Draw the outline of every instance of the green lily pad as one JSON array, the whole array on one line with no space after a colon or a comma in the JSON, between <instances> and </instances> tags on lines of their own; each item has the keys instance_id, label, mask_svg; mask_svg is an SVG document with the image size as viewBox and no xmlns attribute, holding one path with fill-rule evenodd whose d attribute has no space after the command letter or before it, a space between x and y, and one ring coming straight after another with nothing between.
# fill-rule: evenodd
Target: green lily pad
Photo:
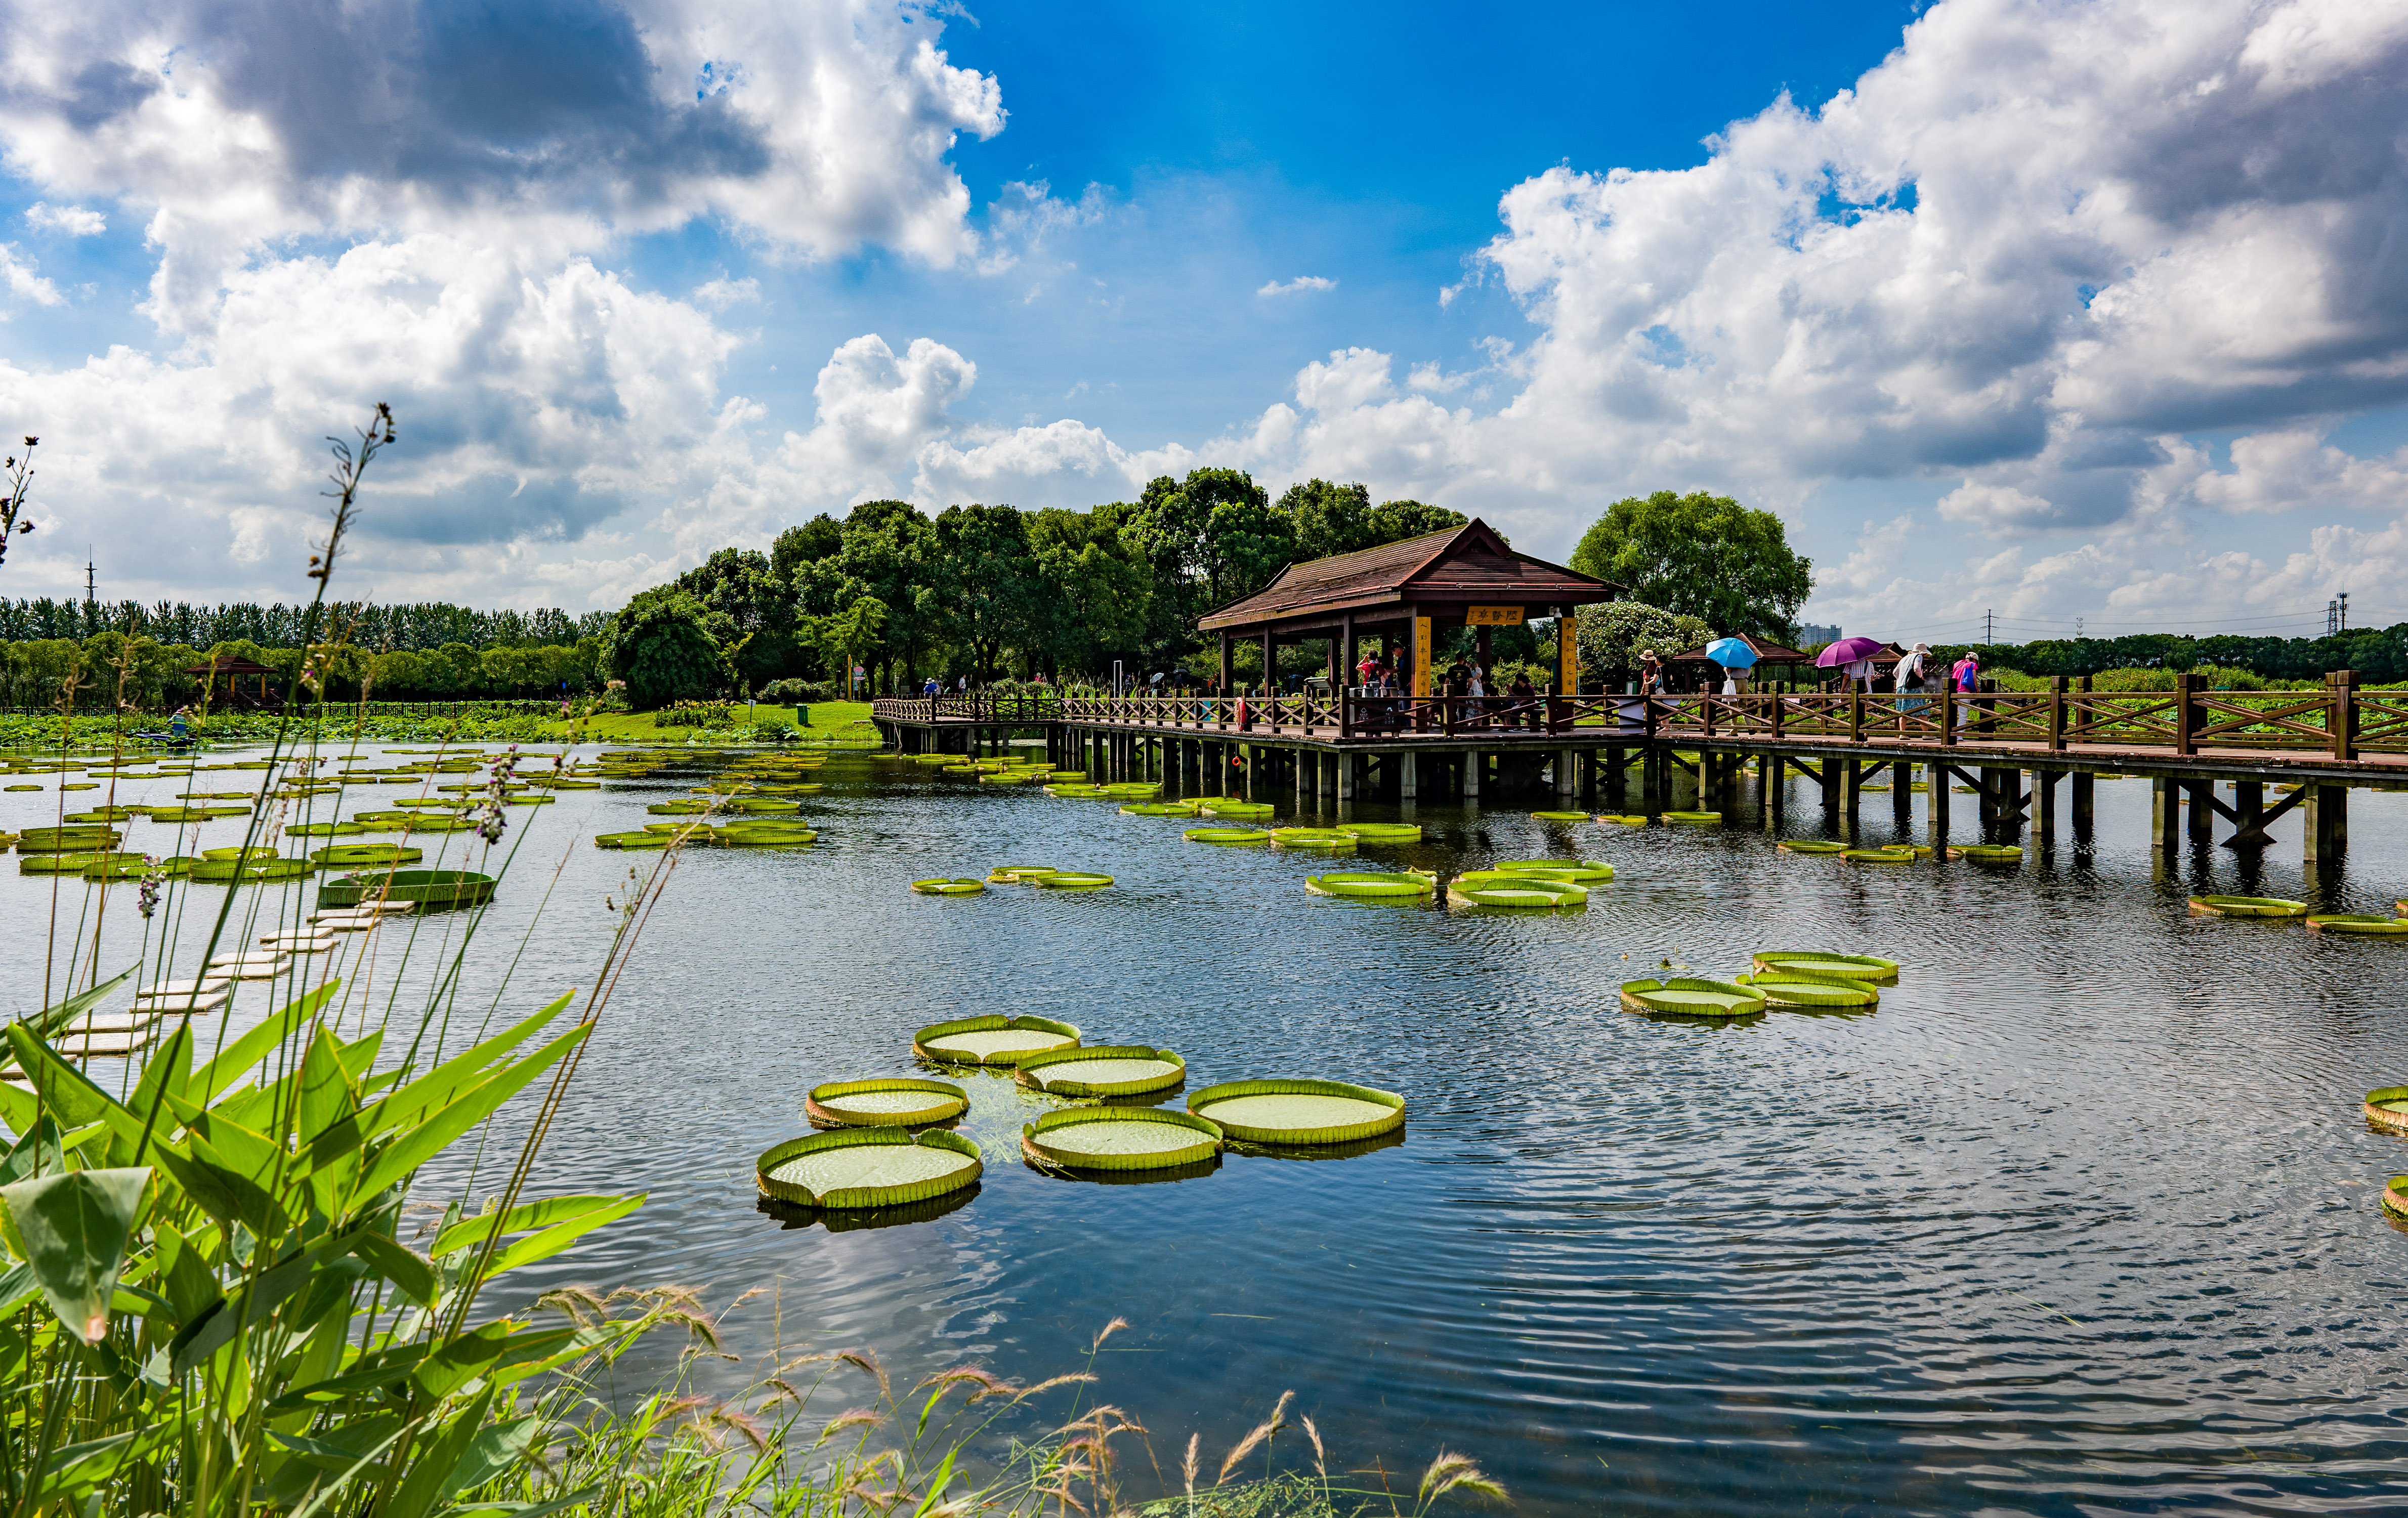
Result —
<instances>
[{"instance_id":1,"label":"green lily pad","mask_svg":"<svg viewBox=\"0 0 2408 1518\"><path fill-rule=\"evenodd\" d=\"M1209 1159L1221 1151L1224 1134L1215 1123L1184 1112L1148 1108L1105 1107L1070 1109L1046 1113L1021 1130L1024 1153L1037 1162L1074 1169L1122 1170L1167 1169Z\"/></svg>"},{"instance_id":2,"label":"green lily pad","mask_svg":"<svg viewBox=\"0 0 2408 1518\"><path fill-rule=\"evenodd\" d=\"M1356 849L1357 841L1354 835L1333 828L1287 827L1271 829L1271 840L1275 848L1310 850L1326 852L1348 852Z\"/></svg>"},{"instance_id":3,"label":"green lily pad","mask_svg":"<svg viewBox=\"0 0 2408 1518\"><path fill-rule=\"evenodd\" d=\"M789 1140L764 1153L756 1163L756 1183L763 1194L780 1201L834 1210L858 1210L917 1202L968 1187L983 1173L977 1144L958 1135L940 1131L912 1133L892 1126L846 1127Z\"/></svg>"},{"instance_id":4,"label":"green lily pad","mask_svg":"<svg viewBox=\"0 0 2408 1518\"><path fill-rule=\"evenodd\" d=\"M2311 914L2304 919L2309 928L2320 931L2359 936L2392 937L2408 937L2408 921L2357 914Z\"/></svg>"},{"instance_id":5,"label":"green lily pad","mask_svg":"<svg viewBox=\"0 0 2408 1518\"><path fill-rule=\"evenodd\" d=\"M1431 895L1436 891L1435 881L1427 877L1406 873L1361 872L1340 872L1309 877L1306 881L1308 892L1329 896L1372 899L1421 898Z\"/></svg>"},{"instance_id":6,"label":"green lily pad","mask_svg":"<svg viewBox=\"0 0 2408 1518\"><path fill-rule=\"evenodd\" d=\"M1173 1050L1134 1046L1084 1046L1033 1055L1020 1061L1015 1071L1016 1081L1059 1096L1125 1096L1166 1090L1182 1083L1186 1076L1183 1061Z\"/></svg>"},{"instance_id":7,"label":"green lily pad","mask_svg":"<svg viewBox=\"0 0 2408 1518\"><path fill-rule=\"evenodd\" d=\"M1114 884L1114 877L1108 875L1070 871L1057 871L1037 878L1029 882L1042 890L1096 890Z\"/></svg>"},{"instance_id":8,"label":"green lily pad","mask_svg":"<svg viewBox=\"0 0 2408 1518\"><path fill-rule=\"evenodd\" d=\"M1346 1082L1303 1079L1265 1079L1219 1083L1193 1094L1188 1102L1189 1111L1216 1123L1229 1138L1262 1144L1326 1144L1351 1142L1388 1132L1404 1124L1406 1101L1398 1094Z\"/></svg>"},{"instance_id":9,"label":"green lily pad","mask_svg":"<svg viewBox=\"0 0 2408 1518\"><path fill-rule=\"evenodd\" d=\"M1623 1007L1640 1012L1725 1017L1751 1015L1764 1011L1770 999L1763 992L1752 986L1726 981L1678 977L1669 980L1644 979L1623 983L1618 990Z\"/></svg>"},{"instance_id":10,"label":"green lily pad","mask_svg":"<svg viewBox=\"0 0 2408 1518\"><path fill-rule=\"evenodd\" d=\"M609 850L642 850L666 847L677 836L671 833L655 832L648 830L609 833L596 835L594 841L597 848Z\"/></svg>"},{"instance_id":11,"label":"green lily pad","mask_svg":"<svg viewBox=\"0 0 2408 1518\"><path fill-rule=\"evenodd\" d=\"M1897 962L1878 957L1808 951L1758 951L1753 956L1753 967L1756 972L1775 971L1801 978L1832 981L1854 981L1872 984L1896 983L1900 969Z\"/></svg>"},{"instance_id":12,"label":"green lily pad","mask_svg":"<svg viewBox=\"0 0 2408 1518\"><path fill-rule=\"evenodd\" d=\"M1556 880L1583 885L1611 881L1615 876L1612 866L1601 862L1583 860L1539 859L1503 862L1488 866L1490 870L1500 874Z\"/></svg>"},{"instance_id":13,"label":"green lily pad","mask_svg":"<svg viewBox=\"0 0 2408 1518\"><path fill-rule=\"evenodd\" d=\"M917 1078L875 1078L821 1083L808 1094L805 1106L806 1118L817 1127L886 1126L906 1127L945 1122L966 1111L968 1098L963 1088L951 1082Z\"/></svg>"},{"instance_id":14,"label":"green lily pad","mask_svg":"<svg viewBox=\"0 0 2408 1518\"><path fill-rule=\"evenodd\" d=\"M1813 979L1775 971L1735 976L1735 982L1759 992L1772 1007L1823 1008L1876 1007L1879 1001L1879 991L1870 983L1854 981Z\"/></svg>"},{"instance_id":15,"label":"green lily pad","mask_svg":"<svg viewBox=\"0 0 2408 1518\"><path fill-rule=\"evenodd\" d=\"M2388 1128L2408 1131L2408 1085L2370 1090L2365 1096L2364 1114L2369 1121Z\"/></svg>"},{"instance_id":16,"label":"green lily pad","mask_svg":"<svg viewBox=\"0 0 2408 1518\"><path fill-rule=\"evenodd\" d=\"M1447 900L1455 905L1498 909L1570 909L1586 908L1587 888L1560 881L1495 872L1472 872L1451 882Z\"/></svg>"},{"instance_id":17,"label":"green lily pad","mask_svg":"<svg viewBox=\"0 0 2408 1518\"><path fill-rule=\"evenodd\" d=\"M2188 898L2190 909L2195 914L2257 918L2286 919L2304 917L2310 909L2307 903L2288 899L2227 895L2200 895Z\"/></svg>"},{"instance_id":18,"label":"green lily pad","mask_svg":"<svg viewBox=\"0 0 2408 1518\"><path fill-rule=\"evenodd\" d=\"M1779 852L1809 856L1839 856L1848 852L1850 846L1842 842L1820 840L1795 839L1783 841L1777 845Z\"/></svg>"},{"instance_id":19,"label":"green lily pad","mask_svg":"<svg viewBox=\"0 0 2408 1518\"><path fill-rule=\"evenodd\" d=\"M1545 811L1535 811L1531 815L1538 820L1566 823L1577 823L1589 821L1589 814L1580 811L1547 810Z\"/></svg>"},{"instance_id":20,"label":"green lily pad","mask_svg":"<svg viewBox=\"0 0 2408 1518\"><path fill-rule=\"evenodd\" d=\"M1662 814L1665 821L1669 823L1694 825L1719 825L1725 820L1720 812L1695 810L1681 811L1668 810Z\"/></svg>"},{"instance_id":21,"label":"green lily pad","mask_svg":"<svg viewBox=\"0 0 2408 1518\"><path fill-rule=\"evenodd\" d=\"M1948 859L1987 864L2001 864L2019 863L2023 857L2023 851L2019 846L2005 845L1965 844L1949 847L1947 855Z\"/></svg>"},{"instance_id":22,"label":"green lily pad","mask_svg":"<svg viewBox=\"0 0 2408 1518\"><path fill-rule=\"evenodd\" d=\"M1423 838L1423 829L1417 824L1360 823L1339 824L1339 830L1354 836L1359 843L1381 844L1401 844L1420 842Z\"/></svg>"},{"instance_id":23,"label":"green lily pad","mask_svg":"<svg viewBox=\"0 0 2408 1518\"><path fill-rule=\"evenodd\" d=\"M1187 840L1224 846L1244 846L1268 843L1273 836L1268 830L1226 827L1197 827L1184 830L1182 835Z\"/></svg>"},{"instance_id":24,"label":"green lily pad","mask_svg":"<svg viewBox=\"0 0 2408 1518\"><path fill-rule=\"evenodd\" d=\"M974 878L933 878L912 881L910 887L914 893L930 895L952 896L983 894L986 883Z\"/></svg>"},{"instance_id":25,"label":"green lily pad","mask_svg":"<svg viewBox=\"0 0 2408 1518\"><path fill-rule=\"evenodd\" d=\"M939 1063L1010 1066L1031 1055L1077 1046L1081 1031L1073 1024L1038 1017L991 1015L930 1024L912 1035L913 1054Z\"/></svg>"}]
</instances>

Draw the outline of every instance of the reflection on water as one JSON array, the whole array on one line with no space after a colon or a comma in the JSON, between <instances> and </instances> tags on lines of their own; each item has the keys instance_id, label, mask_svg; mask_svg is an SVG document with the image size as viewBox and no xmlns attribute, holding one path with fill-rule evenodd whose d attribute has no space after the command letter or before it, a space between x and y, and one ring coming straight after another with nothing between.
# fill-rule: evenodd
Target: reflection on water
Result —
<instances>
[{"instance_id":1,"label":"reflection on water","mask_svg":"<svg viewBox=\"0 0 2408 1518\"><path fill-rule=\"evenodd\" d=\"M1226 1449L1291 1387L1343 1466L1416 1467L1440 1445L1470 1454L1532 1512L2375 1511L2397 1506L2408 1377L2398 1350L2408 1243L2375 1204L2408 1144L2362 1122L2360 1094L2408 1075L2408 944L2187 914L2191 892L2303 896L2329 909L2386 912L2408 876L2408 800L2358 793L2346 868L2305 874L2294 813L2261 856L2208 847L2152 862L2145 781L2101 784L2095 837L2028 848L2022 866L1870 866L1783 852L1741 812L1724 828L1559 826L1508 809L1414 808L1424 845L1364 849L1349 868L1453 867L1575 852L1615 866L1583 913L1475 913L1316 898L1301 883L1326 858L1184 843L1182 820L858 765L805 803L823 841L808 852L696 851L681 860L539 1164L539 1191L645 1190L645 1210L509 1286L514 1301L558 1283L695 1285L714 1303L775 1282L787 1348L873 1346L899 1376L978 1359L1014 1381L1065 1371L1106 1319L1129 1319L1098 1365L1111 1398L1176 1447L1189 1429ZM1020 1125L1061 1103L995 1073L959 1071L986 1178L916 1221L774 1215L755 1200L753 1156L805 1129L803 1094L825 1079L912 1074L912 1029L988 1011L1070 1020L1093 1041L1176 1048L1192 1086L1286 1073L1355 1081L1405 1095L1408 1133L1327 1164L1234 1149L1206 1174L1170 1185L1069 1182L1016 1163ZM528 850L471 952L490 977L517 955L509 1011L590 975L627 861L589 846L681 783L664 777L530 808ZM1697 1020L1625 1013L1614 988L1667 960L1727 976L1760 948L1822 948L1901 960L1878 1010ZM1026 858L1115 875L1111 891L919 898L906 883ZM772 1319L748 1307L723 1325L734 1352L763 1349ZM1868 808L1856 841L1931 840ZM1819 833L1811 783L1799 782L1784 829ZM49 882L7 876L14 909L47 910Z\"/></svg>"}]
</instances>

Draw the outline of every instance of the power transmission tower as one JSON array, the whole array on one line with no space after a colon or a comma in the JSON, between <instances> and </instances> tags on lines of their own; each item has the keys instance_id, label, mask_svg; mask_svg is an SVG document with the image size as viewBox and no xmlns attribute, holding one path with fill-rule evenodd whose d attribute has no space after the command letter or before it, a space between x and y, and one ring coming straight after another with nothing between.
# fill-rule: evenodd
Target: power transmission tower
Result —
<instances>
[{"instance_id":1,"label":"power transmission tower","mask_svg":"<svg viewBox=\"0 0 2408 1518\"><path fill-rule=\"evenodd\" d=\"M96 570L90 545L88 545L87 576L87 604L88 609L96 606Z\"/></svg>"},{"instance_id":2,"label":"power transmission tower","mask_svg":"<svg viewBox=\"0 0 2408 1518\"><path fill-rule=\"evenodd\" d=\"M1995 616L1993 611L1985 610L1985 644L1990 645L1995 643Z\"/></svg>"},{"instance_id":3,"label":"power transmission tower","mask_svg":"<svg viewBox=\"0 0 2408 1518\"><path fill-rule=\"evenodd\" d=\"M2076 640L2081 640L2085 636L2084 630L2085 619L2080 615L2075 619L2076 624Z\"/></svg>"},{"instance_id":4,"label":"power transmission tower","mask_svg":"<svg viewBox=\"0 0 2408 1518\"><path fill-rule=\"evenodd\" d=\"M2337 594L2337 623L2336 632L2347 632L2347 612L2348 594L2344 591Z\"/></svg>"}]
</instances>

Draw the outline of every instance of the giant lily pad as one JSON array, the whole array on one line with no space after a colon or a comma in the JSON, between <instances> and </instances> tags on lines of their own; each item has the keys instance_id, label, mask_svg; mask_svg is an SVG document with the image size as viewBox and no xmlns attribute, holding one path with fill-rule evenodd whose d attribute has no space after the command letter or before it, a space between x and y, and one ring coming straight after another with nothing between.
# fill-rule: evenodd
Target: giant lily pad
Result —
<instances>
[{"instance_id":1,"label":"giant lily pad","mask_svg":"<svg viewBox=\"0 0 2408 1518\"><path fill-rule=\"evenodd\" d=\"M675 839L676 834L669 832L659 832L648 829L639 831L620 832L596 835L594 841L597 848L609 850L637 850L665 848Z\"/></svg>"},{"instance_id":2,"label":"giant lily pad","mask_svg":"<svg viewBox=\"0 0 2408 1518\"><path fill-rule=\"evenodd\" d=\"M843 1128L791 1139L764 1153L756 1163L756 1183L762 1193L777 1200L833 1210L865 1210L921 1201L968 1187L983 1173L977 1144L961 1136L940 1131L914 1133L889 1126Z\"/></svg>"},{"instance_id":3,"label":"giant lily pad","mask_svg":"<svg viewBox=\"0 0 2408 1518\"><path fill-rule=\"evenodd\" d=\"M1948 859L1987 864L2003 864L2019 863L2023 857L2023 851L2019 846L2008 845L1968 844L1952 846L1947 851Z\"/></svg>"},{"instance_id":4,"label":"giant lily pad","mask_svg":"<svg viewBox=\"0 0 2408 1518\"><path fill-rule=\"evenodd\" d=\"M1713 979L1678 977L1668 980L1644 979L1623 983L1619 989L1620 1001L1627 1010L1642 1012L1724 1017L1751 1015L1764 1011L1770 998L1754 986Z\"/></svg>"},{"instance_id":5,"label":"giant lily pad","mask_svg":"<svg viewBox=\"0 0 2408 1518\"><path fill-rule=\"evenodd\" d=\"M997 866L991 870L987 880L990 883L1032 883L1039 880L1061 872L1051 866Z\"/></svg>"},{"instance_id":6,"label":"giant lily pad","mask_svg":"<svg viewBox=\"0 0 2408 1518\"><path fill-rule=\"evenodd\" d=\"M1919 858L1912 848L1867 848L1845 850L1842 859L1852 863L1888 865L1913 865Z\"/></svg>"},{"instance_id":7,"label":"giant lily pad","mask_svg":"<svg viewBox=\"0 0 2408 1518\"><path fill-rule=\"evenodd\" d=\"M1031 1055L1077 1046L1081 1031L1073 1024L1039 1017L990 1015L930 1024L913 1034L913 1054L939 1063L1011 1066Z\"/></svg>"},{"instance_id":8,"label":"giant lily pad","mask_svg":"<svg viewBox=\"0 0 2408 1518\"><path fill-rule=\"evenodd\" d=\"M1878 1006L1879 991L1870 983L1856 981L1813 979L1778 971L1768 971L1736 977L1736 982L1759 992L1771 1006L1828 1009Z\"/></svg>"},{"instance_id":9,"label":"giant lily pad","mask_svg":"<svg viewBox=\"0 0 2408 1518\"><path fill-rule=\"evenodd\" d=\"M369 866L416 864L423 858L423 852L417 848L387 843L336 845L312 852L309 858L323 866L352 867Z\"/></svg>"},{"instance_id":10,"label":"giant lily pad","mask_svg":"<svg viewBox=\"0 0 2408 1518\"><path fill-rule=\"evenodd\" d=\"M1192 1094L1188 1102L1189 1111L1216 1123L1228 1137L1249 1142L1269 1144L1327 1144L1350 1142L1395 1130L1405 1122L1405 1100L1398 1094L1346 1082L1300 1079L1266 1079L1220 1083Z\"/></svg>"},{"instance_id":11,"label":"giant lily pad","mask_svg":"<svg viewBox=\"0 0 2408 1518\"><path fill-rule=\"evenodd\" d=\"M944 896L982 894L985 888L984 882L974 878L933 878L911 881L910 888L916 894Z\"/></svg>"},{"instance_id":12,"label":"giant lily pad","mask_svg":"<svg viewBox=\"0 0 2408 1518\"><path fill-rule=\"evenodd\" d=\"M1501 874L1557 880L1583 885L1611 881L1615 876L1612 866L1601 862L1584 860L1538 859L1497 863L1488 869Z\"/></svg>"},{"instance_id":13,"label":"giant lily pad","mask_svg":"<svg viewBox=\"0 0 2408 1518\"><path fill-rule=\"evenodd\" d=\"M1553 810L1534 811L1531 815L1538 820L1561 823L1577 823L1588 821L1590 815L1583 811Z\"/></svg>"},{"instance_id":14,"label":"giant lily pad","mask_svg":"<svg viewBox=\"0 0 2408 1518\"><path fill-rule=\"evenodd\" d=\"M2195 914L2276 919L2287 919L2304 917L2310 909L2307 903L2289 899L2228 895L2197 895L2189 898L2189 907Z\"/></svg>"},{"instance_id":15,"label":"giant lily pad","mask_svg":"<svg viewBox=\"0 0 2408 1518\"><path fill-rule=\"evenodd\" d=\"M1873 984L1896 983L1900 969L1897 962L1879 957L1809 951L1758 951L1753 956L1753 968L1758 972L1776 971L1799 978L1833 981L1852 981Z\"/></svg>"},{"instance_id":16,"label":"giant lily pad","mask_svg":"<svg viewBox=\"0 0 2408 1518\"><path fill-rule=\"evenodd\" d=\"M1417 824L1364 823L1340 824L1339 830L1351 834L1361 843L1382 845L1414 843L1422 840L1424 830Z\"/></svg>"},{"instance_id":17,"label":"giant lily pad","mask_svg":"<svg viewBox=\"0 0 2408 1518\"><path fill-rule=\"evenodd\" d=\"M2388 1211L2403 1217L2408 1217L2408 1175L2390 1177L2381 1197L2382 1206Z\"/></svg>"},{"instance_id":18,"label":"giant lily pad","mask_svg":"<svg viewBox=\"0 0 2408 1518\"><path fill-rule=\"evenodd\" d=\"M966 1110L968 1097L963 1088L949 1082L917 1078L878 1078L825 1082L812 1088L806 1097L805 1111L808 1121L822 1128L858 1126L916 1126L948 1121Z\"/></svg>"},{"instance_id":19,"label":"giant lily pad","mask_svg":"<svg viewBox=\"0 0 2408 1518\"><path fill-rule=\"evenodd\" d=\"M2308 927L2318 931L2364 936L2408 937L2408 920L2388 919L2369 915L2348 914L2311 914L2304 919Z\"/></svg>"},{"instance_id":20,"label":"giant lily pad","mask_svg":"<svg viewBox=\"0 0 2408 1518\"><path fill-rule=\"evenodd\" d=\"M1652 819L1644 814L1597 814L1594 820L1598 823L1635 827L1643 827L1651 824Z\"/></svg>"},{"instance_id":21,"label":"giant lily pad","mask_svg":"<svg viewBox=\"0 0 2408 1518\"><path fill-rule=\"evenodd\" d=\"M2408 1086L2372 1089L2366 1096L2363 1110L2367 1120L2388 1128L2408 1131Z\"/></svg>"},{"instance_id":22,"label":"giant lily pad","mask_svg":"<svg viewBox=\"0 0 2408 1518\"><path fill-rule=\"evenodd\" d=\"M1021 1083L1061 1096L1126 1096L1166 1090L1180 1084L1186 1075L1183 1061L1174 1051L1139 1046L1085 1046L1028 1056L1018 1064L1014 1078Z\"/></svg>"},{"instance_id":23,"label":"giant lily pad","mask_svg":"<svg viewBox=\"0 0 2408 1518\"><path fill-rule=\"evenodd\" d=\"M1219 798L1205 800L1199 809L1204 815L1240 820L1252 820L1272 817L1276 809L1272 804L1250 802L1237 799Z\"/></svg>"},{"instance_id":24,"label":"giant lily pad","mask_svg":"<svg viewBox=\"0 0 2408 1518\"><path fill-rule=\"evenodd\" d=\"M1031 883L1042 890L1069 891L1092 891L1114 884L1114 877L1096 873L1067 871L1056 871L1036 879Z\"/></svg>"},{"instance_id":25,"label":"giant lily pad","mask_svg":"<svg viewBox=\"0 0 2408 1518\"><path fill-rule=\"evenodd\" d=\"M1511 876L1496 872L1472 872L1451 882L1447 899L1455 905L1498 909L1584 909L1587 902L1587 888L1565 881L1533 877Z\"/></svg>"},{"instance_id":26,"label":"giant lily pad","mask_svg":"<svg viewBox=\"0 0 2408 1518\"><path fill-rule=\"evenodd\" d=\"M1721 812L1696 810L1668 810L1662 814L1665 821L1669 823L1692 825L1719 825L1725 821Z\"/></svg>"},{"instance_id":27,"label":"giant lily pad","mask_svg":"<svg viewBox=\"0 0 2408 1518\"><path fill-rule=\"evenodd\" d=\"M1356 848L1357 841L1354 835L1333 828L1292 827L1271 829L1271 840L1275 848L1309 850L1327 852L1351 852Z\"/></svg>"},{"instance_id":28,"label":"giant lily pad","mask_svg":"<svg viewBox=\"0 0 2408 1518\"><path fill-rule=\"evenodd\" d=\"M1265 844L1271 840L1272 834L1266 830L1231 827L1199 827L1183 830L1182 837L1188 840L1224 846L1240 846Z\"/></svg>"},{"instance_id":29,"label":"giant lily pad","mask_svg":"<svg viewBox=\"0 0 2408 1518\"><path fill-rule=\"evenodd\" d=\"M1143 1170L1173 1168L1211 1158L1222 1149L1223 1130L1213 1122L1183 1112L1148 1108L1107 1107L1071 1109L1046 1113L1021 1130L1024 1153L1038 1162L1073 1169Z\"/></svg>"},{"instance_id":30,"label":"giant lily pad","mask_svg":"<svg viewBox=\"0 0 2408 1518\"><path fill-rule=\"evenodd\" d=\"M1433 894L1436 888L1434 881L1425 876L1408 873L1341 872L1308 877L1306 883L1309 893L1325 895L1358 898L1420 898Z\"/></svg>"},{"instance_id":31,"label":"giant lily pad","mask_svg":"<svg viewBox=\"0 0 2408 1518\"><path fill-rule=\"evenodd\" d=\"M1780 852L1795 854L1815 856L1838 856L1847 852L1850 846L1842 842L1821 840L1794 839L1783 841L1776 846Z\"/></svg>"},{"instance_id":32,"label":"giant lily pad","mask_svg":"<svg viewBox=\"0 0 2408 1518\"><path fill-rule=\"evenodd\" d=\"M444 869L400 869L381 872L354 874L320 885L316 903L321 908L343 908L376 902L405 903L430 909L479 907L490 901L497 883L494 876L477 872Z\"/></svg>"}]
</instances>

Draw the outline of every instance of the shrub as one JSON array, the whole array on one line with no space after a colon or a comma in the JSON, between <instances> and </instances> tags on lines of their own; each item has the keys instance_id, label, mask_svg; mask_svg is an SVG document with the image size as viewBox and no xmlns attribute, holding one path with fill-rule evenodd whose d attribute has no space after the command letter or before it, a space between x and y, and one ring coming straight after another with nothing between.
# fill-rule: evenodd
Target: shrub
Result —
<instances>
[{"instance_id":1,"label":"shrub","mask_svg":"<svg viewBox=\"0 0 2408 1518\"><path fill-rule=\"evenodd\" d=\"M681 726L707 728L730 726L735 720L732 707L728 703L716 701L681 701L655 711L654 725L660 727Z\"/></svg>"},{"instance_id":2,"label":"shrub","mask_svg":"<svg viewBox=\"0 0 2408 1518\"><path fill-rule=\"evenodd\" d=\"M769 682L756 693L756 700L781 704L795 704L831 699L830 687L826 682L795 678L786 678Z\"/></svg>"}]
</instances>

